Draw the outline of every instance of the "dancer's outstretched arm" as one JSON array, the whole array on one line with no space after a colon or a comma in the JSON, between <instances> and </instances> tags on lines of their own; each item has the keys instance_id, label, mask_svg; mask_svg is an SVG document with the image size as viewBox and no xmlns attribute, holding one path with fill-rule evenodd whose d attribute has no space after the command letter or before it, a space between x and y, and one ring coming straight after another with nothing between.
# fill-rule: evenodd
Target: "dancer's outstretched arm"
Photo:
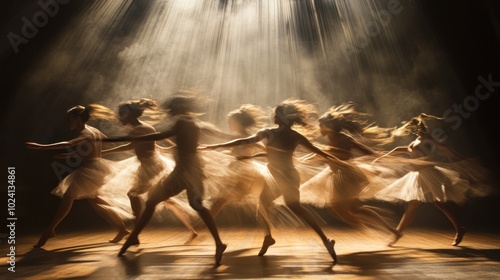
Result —
<instances>
[{"instance_id":1,"label":"dancer's outstretched arm","mask_svg":"<svg viewBox=\"0 0 500 280\"><path fill-rule=\"evenodd\" d=\"M226 147L231 147L240 145L244 145L256 143L262 140L267 137L266 136L265 131L260 131L255 134L251 136L244 138L240 138L230 141L223 143L217 144L203 145L199 147L200 150L209 149L214 149Z\"/></svg>"},{"instance_id":2,"label":"dancer's outstretched arm","mask_svg":"<svg viewBox=\"0 0 500 280\"><path fill-rule=\"evenodd\" d=\"M350 144L353 148L358 150L360 151L366 155L373 155L377 154L377 152L371 148L363 144L355 139L349 136Z\"/></svg>"},{"instance_id":3,"label":"dancer's outstretched arm","mask_svg":"<svg viewBox=\"0 0 500 280\"><path fill-rule=\"evenodd\" d=\"M299 144L305 147L316 154L326 159L336 165L345 167L349 165L336 157L330 154L325 152L312 144L307 138L301 135L299 137Z\"/></svg>"},{"instance_id":4,"label":"dancer's outstretched arm","mask_svg":"<svg viewBox=\"0 0 500 280\"><path fill-rule=\"evenodd\" d=\"M88 137L80 136L68 141L66 141L48 144L43 144L32 142L26 142L26 144L27 148L31 149L42 150L48 150L63 149L72 147L83 143L84 142L88 141Z\"/></svg>"},{"instance_id":5,"label":"dancer's outstretched arm","mask_svg":"<svg viewBox=\"0 0 500 280\"><path fill-rule=\"evenodd\" d=\"M165 152L170 150L176 147L176 145L169 146L167 147L156 144L155 143L155 147L159 150Z\"/></svg>"},{"instance_id":6,"label":"dancer's outstretched arm","mask_svg":"<svg viewBox=\"0 0 500 280\"><path fill-rule=\"evenodd\" d=\"M171 130L170 130L162 132L157 132L149 134L138 136L129 136L131 135L120 137L114 138L110 138L102 139L103 142L118 142L139 141L156 141L172 137L176 135L177 133L175 129Z\"/></svg>"},{"instance_id":7,"label":"dancer's outstretched arm","mask_svg":"<svg viewBox=\"0 0 500 280\"><path fill-rule=\"evenodd\" d=\"M134 146L133 142L131 142L126 144L111 148L110 149L102 150L102 154L103 154L117 153L131 150L135 147Z\"/></svg>"},{"instance_id":8,"label":"dancer's outstretched arm","mask_svg":"<svg viewBox=\"0 0 500 280\"><path fill-rule=\"evenodd\" d=\"M380 160L382 158L386 157L390 155L397 154L409 154L410 152L407 146L399 146L381 156L375 159L372 163L373 164Z\"/></svg>"}]
</instances>

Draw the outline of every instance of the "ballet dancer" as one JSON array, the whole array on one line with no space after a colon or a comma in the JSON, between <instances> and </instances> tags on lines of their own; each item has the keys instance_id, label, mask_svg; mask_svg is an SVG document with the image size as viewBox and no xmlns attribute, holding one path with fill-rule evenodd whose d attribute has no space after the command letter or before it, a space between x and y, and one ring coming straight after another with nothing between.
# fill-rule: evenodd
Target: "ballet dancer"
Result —
<instances>
[{"instance_id":1,"label":"ballet dancer","mask_svg":"<svg viewBox=\"0 0 500 280\"><path fill-rule=\"evenodd\" d=\"M432 157L440 153L453 160L460 160L464 157L452 149L434 139L427 131L426 119L443 120L437 117L421 113L418 117L413 118L395 131L394 136L405 136L411 133L417 135L416 139L407 146L399 146L378 158L373 162L384 164L383 161L388 161L391 165L398 164L398 159L390 156L400 154L407 154L413 159L425 159L429 164L412 164L412 169L403 176L395 180L389 185L375 194L376 199L388 201L402 201L407 202L407 207L396 229L399 233L389 245L394 245L402 236L404 231L413 221L417 208L423 203L433 202L435 206L445 214L454 227L456 233L452 245L456 246L460 244L465 234L466 230L447 203L452 202L460 204L466 201L470 187L467 181L461 178L458 172L441 167L437 161L433 161Z\"/></svg>"},{"instance_id":2,"label":"ballet dancer","mask_svg":"<svg viewBox=\"0 0 500 280\"><path fill-rule=\"evenodd\" d=\"M126 136L113 139L102 139L105 141L117 142L128 141L156 141L168 138L175 137L175 158L176 164L172 172L162 177L147 198L145 209L136 224L133 230L120 250L117 256L122 256L130 246L139 245L138 235L149 222L155 211L155 207L161 202L180 193L181 191L186 190L188 200L190 205L199 215L210 231L215 241L216 246L215 259L215 264L219 265L224 251L228 247L221 240L215 223L208 209L203 206L202 201L204 190L203 181L205 177L201 160L197 150L198 145L199 131L195 118L196 108L196 96L181 94L177 94L167 99L164 106L168 113L174 120L174 124L170 129L163 131L141 136Z\"/></svg>"},{"instance_id":3,"label":"ballet dancer","mask_svg":"<svg viewBox=\"0 0 500 280\"><path fill-rule=\"evenodd\" d=\"M42 144L31 142L26 143L27 148L39 150L58 149L70 149L73 151L64 156L77 157L81 159L81 164L60 182L59 184L51 193L62 198L61 203L48 227L41 236L39 240L33 247L39 248L45 245L47 240L55 236L55 229L70 211L75 200L80 199L87 199L98 213L106 219L109 223L118 228L118 232L116 236L108 241L113 243L118 242L124 237L130 233L120 216L113 209L106 200L103 199L99 192L108 179L112 171L110 164L101 158L101 139L105 138L105 135L97 129L86 124L86 123L92 115L92 111L96 109L98 105L93 105L84 107L79 105L68 110L67 113L70 129L77 131L80 134L75 138L68 141L49 144Z\"/></svg>"},{"instance_id":4,"label":"ballet dancer","mask_svg":"<svg viewBox=\"0 0 500 280\"><path fill-rule=\"evenodd\" d=\"M265 165L260 159L265 159L265 147L260 143L235 146L228 150L223 150L222 153L229 154L231 158L223 170L218 166L209 165L205 168L207 175L207 185L211 186L215 186L216 190L212 190L210 196L213 201L210 209L213 217L216 217L222 208L229 203L243 203L250 200L257 199L257 220L262 224L266 231L266 235L271 236L271 223L267 211L273 204L266 180L267 173ZM251 104L244 104L237 109L230 112L227 116L228 126L232 133L232 139L249 137L254 132L264 126L266 117L263 109L259 106ZM204 152L204 158L221 162L227 162L226 157L217 152L213 153ZM265 247L258 253L259 257L265 254L267 247ZM222 181L218 183L209 183L214 180ZM224 174L219 177L218 174Z\"/></svg>"},{"instance_id":5,"label":"ballet dancer","mask_svg":"<svg viewBox=\"0 0 500 280\"><path fill-rule=\"evenodd\" d=\"M294 213L310 226L319 236L327 250L331 256L334 264L337 262L337 257L334 247L335 241L326 237L323 231L320 227L311 213L301 205L299 189L300 183L300 177L298 172L293 163L293 153L300 144L309 150L320 155L334 164L343 164L342 162L314 146L307 138L291 128L295 124L306 126L308 118L315 111L313 106L302 100L293 99L289 99L284 101L275 108L274 121L278 126L277 128L268 128L262 129L250 137L236 139L225 143L208 145L200 147L200 149L213 149L227 147L235 147L241 145L250 145L261 141L265 141L266 152L268 162L267 167L280 191L286 205ZM270 234L265 236L261 251L263 256L267 249L277 241Z\"/></svg>"},{"instance_id":6,"label":"ballet dancer","mask_svg":"<svg viewBox=\"0 0 500 280\"><path fill-rule=\"evenodd\" d=\"M225 150L222 152L230 155L226 170L221 170L217 167L214 173L222 173L226 185L222 186L217 184L218 188L212 196L214 201L212 202L211 213L214 218L226 204L232 202L240 202L250 195L259 195L265 183L264 179L259 172L259 168L261 164L254 160L254 156L259 152L263 151L264 147L258 143L257 144L232 147L229 151ZM261 108L255 105L245 104L239 108L230 112L227 117L229 129L234 133L232 139L247 137L251 135L250 130L256 127L261 127L263 112ZM219 153L205 153L202 155L208 159L212 157L216 161ZM207 166L205 170L212 170L211 166ZM220 156L224 162L226 157L225 157ZM215 179L221 180L219 177Z\"/></svg>"},{"instance_id":7,"label":"ballet dancer","mask_svg":"<svg viewBox=\"0 0 500 280\"><path fill-rule=\"evenodd\" d=\"M137 221L143 209L143 202L140 196L149 192L153 187L156 180L167 168L167 164L162 158L157 149L164 149L153 141L134 141L107 150L103 150L103 155L133 150L139 163L135 172L133 172L133 181L132 186L127 193L133 213ZM145 110L156 110L158 106L154 100L144 98L139 100L133 100L121 103L118 107L118 118L123 125L131 125L133 128L129 135L134 136L144 135L156 132L155 128L146 122L139 119L143 115ZM171 198L165 200L164 203L181 221L190 231L190 235L185 243L186 245L199 235L194 228L190 219L182 205L176 200ZM113 189L112 185L106 187ZM123 184L123 179L118 181Z\"/></svg>"},{"instance_id":8,"label":"ballet dancer","mask_svg":"<svg viewBox=\"0 0 500 280\"><path fill-rule=\"evenodd\" d=\"M335 215L352 226L363 228L368 228L372 226L391 232L397 239L401 233L395 229L376 212L373 207L366 205L360 197L360 193L368 186L370 178L375 172L361 169L353 159L363 157L374 157L378 152L357 140L352 135L357 135L372 143L387 143L391 138L386 129L376 127L368 123L368 114L357 111L354 103L349 102L331 108L318 119L320 131L323 136L327 136L330 146L328 150L331 155L351 164L336 168L327 167L317 175L301 185L300 189L303 196L302 202L306 202L321 207L329 207ZM368 129L370 133L365 133Z\"/></svg>"}]
</instances>

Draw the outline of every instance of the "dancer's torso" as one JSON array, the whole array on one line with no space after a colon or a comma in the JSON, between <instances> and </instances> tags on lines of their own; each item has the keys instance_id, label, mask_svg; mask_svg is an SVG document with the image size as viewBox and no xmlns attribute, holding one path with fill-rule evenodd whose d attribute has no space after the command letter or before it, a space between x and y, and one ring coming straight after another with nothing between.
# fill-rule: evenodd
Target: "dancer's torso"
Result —
<instances>
[{"instance_id":1,"label":"dancer's torso","mask_svg":"<svg viewBox=\"0 0 500 280\"><path fill-rule=\"evenodd\" d=\"M134 150L136 154L137 158L142 159L140 158L145 158L154 156L156 152L155 143L155 141L136 141L134 144ZM146 124L142 124L140 125L134 126L134 128L130 134L130 135L135 136L139 136L149 134L156 132L156 130L151 126Z\"/></svg>"},{"instance_id":2,"label":"dancer's torso","mask_svg":"<svg viewBox=\"0 0 500 280\"><path fill-rule=\"evenodd\" d=\"M266 148L268 159L269 165L277 169L294 168L293 163L293 153L299 142L298 133L289 129L283 130L279 129L270 129L266 131L267 135L267 143Z\"/></svg>"}]
</instances>

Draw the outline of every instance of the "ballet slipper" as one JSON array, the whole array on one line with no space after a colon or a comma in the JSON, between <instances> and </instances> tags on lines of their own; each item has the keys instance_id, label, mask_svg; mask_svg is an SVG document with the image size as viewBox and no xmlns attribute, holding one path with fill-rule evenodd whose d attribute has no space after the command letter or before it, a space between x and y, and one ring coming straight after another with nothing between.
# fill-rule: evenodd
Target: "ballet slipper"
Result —
<instances>
[{"instance_id":1,"label":"ballet slipper","mask_svg":"<svg viewBox=\"0 0 500 280\"><path fill-rule=\"evenodd\" d=\"M184 244L188 244L192 242L197 236L198 238L198 233L196 232L192 232L188 238L185 242Z\"/></svg>"},{"instance_id":2,"label":"ballet slipper","mask_svg":"<svg viewBox=\"0 0 500 280\"><path fill-rule=\"evenodd\" d=\"M118 234L112 239L108 240L110 243L118 243L120 241L126 236L130 234L130 231L126 229L127 230L120 230Z\"/></svg>"},{"instance_id":3,"label":"ballet slipper","mask_svg":"<svg viewBox=\"0 0 500 280\"><path fill-rule=\"evenodd\" d=\"M267 252L268 248L276 243L274 239L269 235L266 235L262 245L262 247L258 254L258 256L262 256Z\"/></svg>"},{"instance_id":4,"label":"ballet slipper","mask_svg":"<svg viewBox=\"0 0 500 280\"><path fill-rule=\"evenodd\" d=\"M118 254L118 256L123 256L123 255L127 250L130 246L138 246L140 243L137 237L135 237L129 236L129 237L120 250Z\"/></svg>"},{"instance_id":5,"label":"ballet slipper","mask_svg":"<svg viewBox=\"0 0 500 280\"><path fill-rule=\"evenodd\" d=\"M45 231L40 238L38 242L38 243L33 246L35 248L42 248L40 247L44 246L48 239L53 238L55 236L55 232L53 231Z\"/></svg>"},{"instance_id":6,"label":"ballet slipper","mask_svg":"<svg viewBox=\"0 0 500 280\"><path fill-rule=\"evenodd\" d=\"M217 267L219 264L220 266L220 260L221 262L223 252L226 250L227 246L226 244L221 243L216 245L216 250L215 259Z\"/></svg>"},{"instance_id":7,"label":"ballet slipper","mask_svg":"<svg viewBox=\"0 0 500 280\"><path fill-rule=\"evenodd\" d=\"M453 244L452 242L452 246L458 246L461 242L465 234L466 230L464 227L460 227L457 232Z\"/></svg>"},{"instance_id":8,"label":"ballet slipper","mask_svg":"<svg viewBox=\"0 0 500 280\"><path fill-rule=\"evenodd\" d=\"M387 245L389 246L393 246L403 235L404 234L400 231L396 230L394 233L394 235L395 235L393 240Z\"/></svg>"},{"instance_id":9,"label":"ballet slipper","mask_svg":"<svg viewBox=\"0 0 500 280\"><path fill-rule=\"evenodd\" d=\"M333 261L334 266L337 262L337 256L335 250L334 251L335 240L331 239L327 239L324 243L325 246L331 256L333 260Z\"/></svg>"}]
</instances>

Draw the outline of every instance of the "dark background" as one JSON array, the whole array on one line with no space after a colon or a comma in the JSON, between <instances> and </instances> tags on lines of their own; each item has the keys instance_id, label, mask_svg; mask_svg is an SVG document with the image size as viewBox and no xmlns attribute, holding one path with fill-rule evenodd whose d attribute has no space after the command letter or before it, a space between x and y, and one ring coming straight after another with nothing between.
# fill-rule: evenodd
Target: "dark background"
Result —
<instances>
[{"instance_id":1,"label":"dark background","mask_svg":"<svg viewBox=\"0 0 500 280\"><path fill-rule=\"evenodd\" d=\"M1 112L1 136L2 167L15 166L17 174L16 213L18 220L18 232L40 232L49 222L59 202L59 198L50 195L50 190L59 183L51 167L53 151L29 151L24 148L24 142L37 140L42 142L59 141L73 136L62 123L55 126L54 139L48 138L28 139L28 130L37 126L32 117L22 117L31 115L33 107L23 105L23 100L12 101L23 82L23 77L38 62L43 51L64 27L87 5L92 1L70 1L56 17L50 19L49 23L26 45L21 45L22 51L16 55L10 45L6 35L23 15L30 15L38 1L23 0L0 3L1 23L1 66L0 89L2 93ZM419 1L428 29L451 61L454 73L458 78L464 93L473 94L478 84L477 76L486 77L491 74L494 81L500 81L500 2L492 0L464 1L441 0L443 1ZM477 156L493 174L492 182L498 191L498 182L500 149L498 148L499 134L498 115L500 86L478 109L469 119L465 119L461 128L470 138L475 139L476 153L470 156ZM498 195L487 198L471 201L461 207L453 206L469 227L497 232L499 228L500 199ZM92 211L85 201L77 201L69 216L59 228L64 229L74 228L109 227L106 223ZM423 205L413 226L452 227L445 217L432 205ZM60 115L60 119L64 119L64 113L67 108L81 101L83 97L69 94L58 112L44 112L48 114ZM248 215L252 211L236 210L225 216L229 220ZM405 209L401 206L385 205L395 212L396 218ZM135 1L139 7L147 8L147 1ZM456 97L457 102L463 100L465 96L460 93ZM6 201L5 186L2 190L2 200ZM27 104L35 104L38 100L25 100ZM50 92L45 96L36 98L51 99ZM226 221L223 214L219 219L222 224ZM458 147L459 150L468 151L467 147ZM332 218L332 223L342 224ZM222 5L228 1L220 1Z\"/></svg>"}]
</instances>

